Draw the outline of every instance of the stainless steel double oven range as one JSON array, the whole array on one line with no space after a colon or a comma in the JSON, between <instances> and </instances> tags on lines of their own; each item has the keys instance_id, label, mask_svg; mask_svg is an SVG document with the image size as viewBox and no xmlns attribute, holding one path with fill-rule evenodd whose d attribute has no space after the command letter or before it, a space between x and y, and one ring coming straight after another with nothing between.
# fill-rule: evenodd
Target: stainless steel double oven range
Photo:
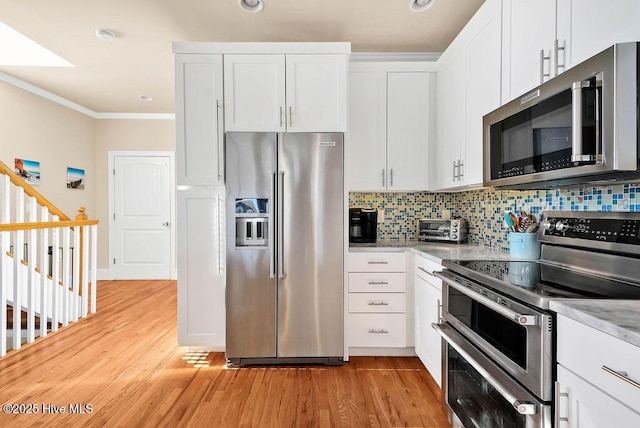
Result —
<instances>
[{"instance_id":1,"label":"stainless steel double oven range","mask_svg":"<svg viewBox=\"0 0 640 428\"><path fill-rule=\"evenodd\" d=\"M433 325L444 339L443 366L443 399L454 427L479 428L546 428L559 425L554 423L555 335L555 316L549 309L549 303L554 300L589 299L640 299L640 281L636 275L640 270L640 213L584 212L564 212L544 212L538 238L542 243L542 258L536 261L444 261L445 271L436 274L443 280L443 323Z\"/></svg>"}]
</instances>

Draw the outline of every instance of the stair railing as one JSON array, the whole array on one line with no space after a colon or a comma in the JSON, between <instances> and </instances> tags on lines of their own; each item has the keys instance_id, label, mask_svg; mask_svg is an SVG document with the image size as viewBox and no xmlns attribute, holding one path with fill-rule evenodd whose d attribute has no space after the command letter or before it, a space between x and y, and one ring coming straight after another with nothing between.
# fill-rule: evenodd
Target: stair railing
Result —
<instances>
[{"instance_id":1,"label":"stair railing","mask_svg":"<svg viewBox=\"0 0 640 428\"><path fill-rule=\"evenodd\" d=\"M52 332L88 316L88 312L96 313L97 243L97 220L89 220L81 207L75 220L70 219L4 164L0 161L0 196L2 203L0 207L0 356L6 355L10 333L14 335L9 345L11 349L20 349L24 338L28 344L34 342L36 337L46 337L49 324ZM7 309L10 305L13 309L13 326L11 332L7 327ZM22 328L22 312L26 313L26 329ZM36 317L40 318L40 327L36 332ZM17 250L13 253L9 251L10 247Z\"/></svg>"}]
</instances>

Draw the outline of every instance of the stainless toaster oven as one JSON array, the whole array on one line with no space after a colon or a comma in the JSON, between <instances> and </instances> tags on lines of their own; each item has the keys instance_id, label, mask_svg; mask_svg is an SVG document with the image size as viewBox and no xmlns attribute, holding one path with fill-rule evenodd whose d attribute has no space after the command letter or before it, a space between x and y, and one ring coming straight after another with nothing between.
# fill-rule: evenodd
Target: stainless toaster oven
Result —
<instances>
[{"instance_id":1,"label":"stainless toaster oven","mask_svg":"<svg viewBox=\"0 0 640 428\"><path fill-rule=\"evenodd\" d=\"M459 243L467 242L468 232L468 225L466 220L459 218L447 220L441 219L421 219L417 220L416 235L416 239L420 241L441 241Z\"/></svg>"}]
</instances>

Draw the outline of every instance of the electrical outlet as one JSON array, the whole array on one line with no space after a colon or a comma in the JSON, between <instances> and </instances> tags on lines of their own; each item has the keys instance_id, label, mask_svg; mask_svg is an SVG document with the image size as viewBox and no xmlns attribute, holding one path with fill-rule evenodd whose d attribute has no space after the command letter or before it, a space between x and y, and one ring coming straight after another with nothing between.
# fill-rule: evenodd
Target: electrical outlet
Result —
<instances>
[{"instance_id":1,"label":"electrical outlet","mask_svg":"<svg viewBox=\"0 0 640 428\"><path fill-rule=\"evenodd\" d=\"M378 209L377 219L378 223L382 223L385 221L384 210L385 209Z\"/></svg>"}]
</instances>

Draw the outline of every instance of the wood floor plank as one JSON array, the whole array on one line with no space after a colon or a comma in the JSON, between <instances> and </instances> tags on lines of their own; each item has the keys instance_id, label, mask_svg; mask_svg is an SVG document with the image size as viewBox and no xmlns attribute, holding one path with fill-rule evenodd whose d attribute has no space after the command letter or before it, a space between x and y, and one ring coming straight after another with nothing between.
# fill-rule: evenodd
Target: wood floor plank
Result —
<instances>
[{"instance_id":1,"label":"wood floor plank","mask_svg":"<svg viewBox=\"0 0 640 428\"><path fill-rule=\"evenodd\" d=\"M176 311L176 283L172 281L99 281L98 286L98 313L22 348L0 360L0 403L34 404L39 413L23 414L0 413L0 427L197 427L385 427L402 426L444 428L450 427L441 409L437 386L417 358L355 357L340 367L307 366L227 368L223 353L197 354L189 353L187 348L177 346ZM92 413L72 414L69 405L92 405Z\"/></svg>"}]
</instances>

